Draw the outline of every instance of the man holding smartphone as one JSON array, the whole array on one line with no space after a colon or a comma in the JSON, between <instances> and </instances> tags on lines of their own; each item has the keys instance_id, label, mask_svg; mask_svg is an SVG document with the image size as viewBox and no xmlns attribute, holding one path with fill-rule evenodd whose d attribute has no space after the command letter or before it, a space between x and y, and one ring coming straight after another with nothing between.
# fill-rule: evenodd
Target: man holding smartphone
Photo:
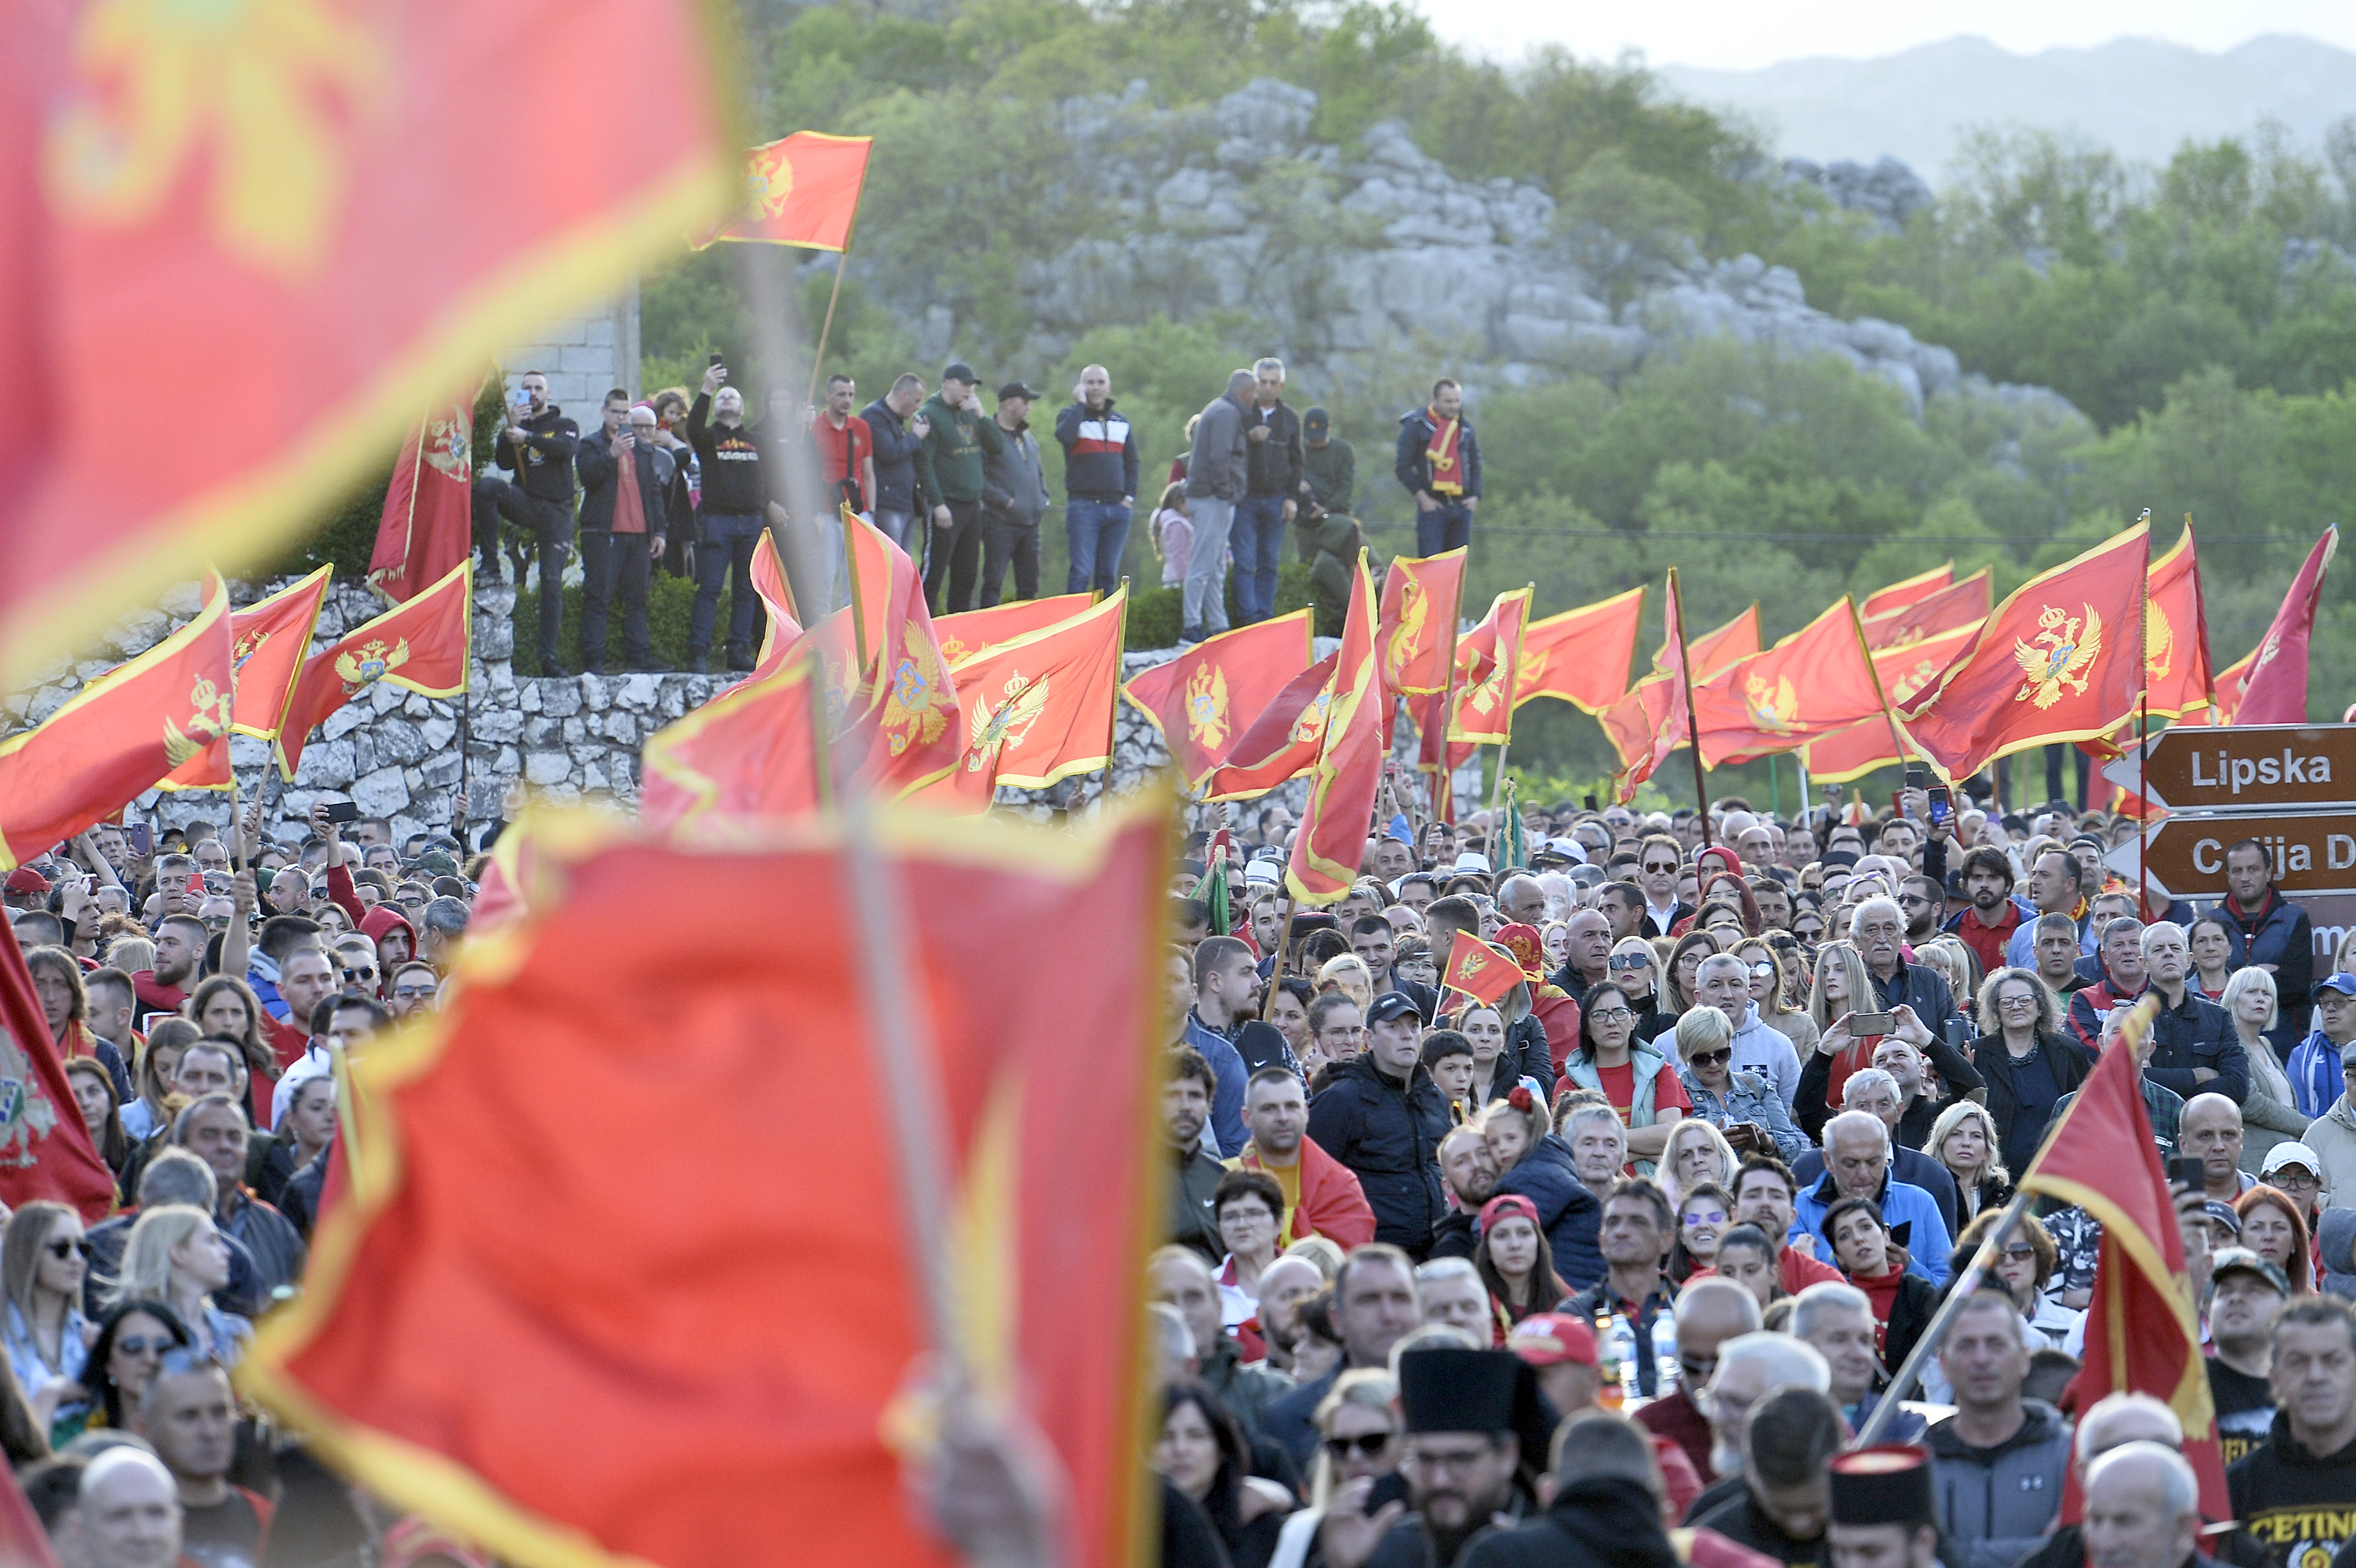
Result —
<instances>
[{"instance_id":1,"label":"man holding smartphone","mask_svg":"<svg viewBox=\"0 0 2356 1568\"><path fill-rule=\"evenodd\" d=\"M579 441L578 425L548 399L546 379L540 370L526 371L508 401L506 420L492 460L517 475L513 481L499 477L486 463L475 484L472 510L476 544L483 559L483 581L500 583L506 580L499 551L498 521L503 517L531 530L539 550L540 651L542 673L562 673L557 657L562 613L561 577L573 523L573 462Z\"/></svg>"},{"instance_id":2,"label":"man holding smartphone","mask_svg":"<svg viewBox=\"0 0 2356 1568\"><path fill-rule=\"evenodd\" d=\"M694 673L705 673L721 591L734 576L725 650L727 667L734 672L750 672L756 663L751 643L759 600L751 581L752 559L770 510L761 436L744 423L743 393L726 383L729 371L715 353L687 418L687 438L697 455L702 480L700 542L696 564L697 589L689 639L689 667Z\"/></svg>"},{"instance_id":3,"label":"man holding smartphone","mask_svg":"<svg viewBox=\"0 0 2356 1568\"><path fill-rule=\"evenodd\" d=\"M665 498L674 471L669 454L654 443L655 416L649 405L631 403L626 389L610 389L603 405L604 429L600 438L583 443L575 462L584 490L579 526L584 571L583 663L585 671L599 672L605 665L607 614L611 600L618 591L623 607L626 667L637 672L659 669L651 651L647 610L652 563L662 559L668 537Z\"/></svg>"}]
</instances>

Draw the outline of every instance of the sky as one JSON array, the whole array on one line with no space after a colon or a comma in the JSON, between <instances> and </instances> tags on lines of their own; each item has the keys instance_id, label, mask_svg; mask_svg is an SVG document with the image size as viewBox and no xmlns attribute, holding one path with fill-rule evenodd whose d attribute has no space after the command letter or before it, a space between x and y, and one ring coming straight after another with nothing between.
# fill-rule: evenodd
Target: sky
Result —
<instances>
[{"instance_id":1,"label":"sky","mask_svg":"<svg viewBox=\"0 0 2356 1568\"><path fill-rule=\"evenodd\" d=\"M1652 64L1747 70L1808 55L1869 59L1961 35L1977 36L2016 53L2095 46L2121 37L2158 38L2208 51L2222 51L2265 33L2294 33L2356 50L2356 7L2342 0L2241 0L2231 5L2194 0L1956 0L1891 5L1885 0L1810 0L1800 5L1761 5L1754 0L1672 0L1667 4L1624 5L1563 5L1560 0L1416 0L1442 37L1508 60L1537 42L1563 42L1583 56L1614 57L1626 48L1640 50Z\"/></svg>"}]
</instances>

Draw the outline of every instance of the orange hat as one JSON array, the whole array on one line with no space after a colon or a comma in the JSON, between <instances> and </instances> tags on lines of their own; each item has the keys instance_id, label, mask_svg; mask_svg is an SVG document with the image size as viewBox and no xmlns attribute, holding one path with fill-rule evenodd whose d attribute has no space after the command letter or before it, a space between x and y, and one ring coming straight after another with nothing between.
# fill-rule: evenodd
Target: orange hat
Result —
<instances>
[{"instance_id":1,"label":"orange hat","mask_svg":"<svg viewBox=\"0 0 2356 1568\"><path fill-rule=\"evenodd\" d=\"M1534 1368L1569 1363L1593 1367L1598 1364L1598 1349L1591 1327L1574 1316L1550 1313L1532 1315L1513 1327L1505 1347Z\"/></svg>"},{"instance_id":2,"label":"orange hat","mask_svg":"<svg viewBox=\"0 0 2356 1568\"><path fill-rule=\"evenodd\" d=\"M1526 976L1534 980L1540 978L1544 971L1544 956L1541 934L1537 929L1525 923L1504 925L1494 937L1494 944L1502 948L1515 959Z\"/></svg>"}]
</instances>

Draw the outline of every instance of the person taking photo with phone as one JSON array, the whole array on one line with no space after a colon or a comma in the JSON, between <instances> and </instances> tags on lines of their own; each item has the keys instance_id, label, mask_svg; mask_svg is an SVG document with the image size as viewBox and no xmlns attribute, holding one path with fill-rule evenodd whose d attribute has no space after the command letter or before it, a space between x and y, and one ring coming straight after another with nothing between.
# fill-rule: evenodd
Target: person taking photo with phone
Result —
<instances>
[{"instance_id":1,"label":"person taking photo with phone","mask_svg":"<svg viewBox=\"0 0 2356 1568\"><path fill-rule=\"evenodd\" d=\"M539 370L525 372L508 400L505 422L496 443L492 461L516 476L511 480L499 476L487 463L475 480L472 512L476 546L483 560L483 581L504 582L498 528L501 517L530 531L539 555L539 648L542 673L558 673L558 645L562 614L561 577L573 527L573 464L579 443L578 424L548 399L547 378Z\"/></svg>"}]
</instances>

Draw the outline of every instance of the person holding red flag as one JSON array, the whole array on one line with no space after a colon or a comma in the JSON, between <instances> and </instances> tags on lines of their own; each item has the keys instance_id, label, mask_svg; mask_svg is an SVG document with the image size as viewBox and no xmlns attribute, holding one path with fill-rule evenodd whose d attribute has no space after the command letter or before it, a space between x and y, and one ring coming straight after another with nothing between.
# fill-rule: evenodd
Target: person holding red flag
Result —
<instances>
[{"instance_id":1,"label":"person holding red flag","mask_svg":"<svg viewBox=\"0 0 2356 1568\"><path fill-rule=\"evenodd\" d=\"M12 1210L36 1200L52 1200L75 1209L88 1224L104 1219L114 1206L117 1183L92 1143L59 1053L42 1001L13 930L0 929L0 1200Z\"/></svg>"}]
</instances>

